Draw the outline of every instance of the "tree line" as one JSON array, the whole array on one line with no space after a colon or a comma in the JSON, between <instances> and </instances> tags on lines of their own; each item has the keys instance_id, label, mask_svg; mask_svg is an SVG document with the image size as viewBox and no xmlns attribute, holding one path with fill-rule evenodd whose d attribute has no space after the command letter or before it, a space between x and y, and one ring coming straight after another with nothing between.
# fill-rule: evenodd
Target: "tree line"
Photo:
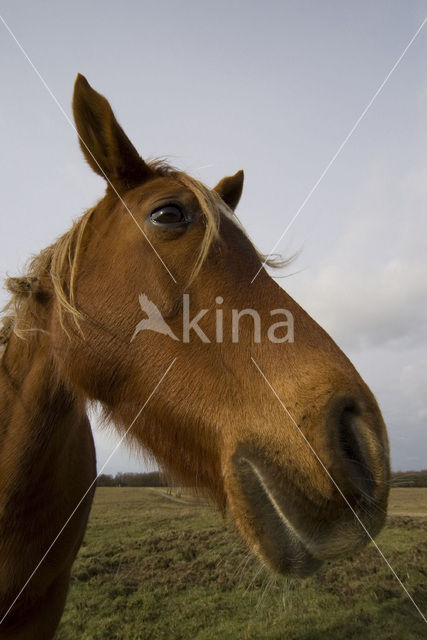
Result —
<instances>
[{"instance_id":1,"label":"tree line","mask_svg":"<svg viewBox=\"0 0 427 640\"><path fill-rule=\"evenodd\" d=\"M101 474L97 480L97 486L148 487L160 487L170 485L165 475L157 471L144 473L118 473L114 476L106 474ZM391 486L398 487L427 487L427 469L419 471L392 472Z\"/></svg>"},{"instance_id":2,"label":"tree line","mask_svg":"<svg viewBox=\"0 0 427 640\"><path fill-rule=\"evenodd\" d=\"M101 486L106 487L106 486L137 487L156 487L169 486L166 477L158 471L153 472L141 473L118 473L114 476L106 474L101 474L97 480L97 486Z\"/></svg>"},{"instance_id":3,"label":"tree line","mask_svg":"<svg viewBox=\"0 0 427 640\"><path fill-rule=\"evenodd\" d=\"M427 469L419 471L401 471L392 473L391 485L395 487L427 487Z\"/></svg>"}]
</instances>

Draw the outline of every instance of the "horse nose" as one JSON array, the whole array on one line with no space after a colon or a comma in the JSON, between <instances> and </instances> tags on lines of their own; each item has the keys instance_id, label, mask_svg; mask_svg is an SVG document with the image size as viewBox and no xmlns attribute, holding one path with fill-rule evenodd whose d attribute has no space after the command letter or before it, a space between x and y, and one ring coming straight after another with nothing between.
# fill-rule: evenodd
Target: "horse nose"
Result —
<instances>
[{"instance_id":1,"label":"horse nose","mask_svg":"<svg viewBox=\"0 0 427 640\"><path fill-rule=\"evenodd\" d=\"M373 468L374 462L372 455L372 442L377 439L372 428L364 417L356 401L346 399L337 403L332 411L333 428L339 452L342 480L351 493L372 497L376 486Z\"/></svg>"}]
</instances>

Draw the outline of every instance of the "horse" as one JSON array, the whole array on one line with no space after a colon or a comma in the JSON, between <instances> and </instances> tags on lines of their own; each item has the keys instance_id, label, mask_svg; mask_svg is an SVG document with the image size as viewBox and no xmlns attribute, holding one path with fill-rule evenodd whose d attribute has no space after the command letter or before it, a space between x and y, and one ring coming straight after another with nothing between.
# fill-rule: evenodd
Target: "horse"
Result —
<instances>
[{"instance_id":1,"label":"horse","mask_svg":"<svg viewBox=\"0 0 427 640\"><path fill-rule=\"evenodd\" d=\"M228 512L247 547L273 572L304 578L326 561L356 553L382 529L386 514L390 469L386 427L373 394L333 339L268 275L266 260L249 239L235 212L243 189L243 170L221 180L213 189L162 160L144 161L118 122L108 101L79 74L74 86L73 113L81 150L91 168L106 180L106 192L97 204L86 211L63 236L32 259L24 275L6 280L11 294L3 319L0 382L1 403L0 426L0 639L52 639L64 609L73 562L84 536L97 479L94 444L87 415L88 403L97 402L127 442L150 454L180 486L193 487L213 501L223 513ZM162 321L142 327L142 298ZM183 318L190 311L187 340L183 339ZM286 313L286 320L271 325L275 315ZM292 318L293 339L288 334Z\"/></svg>"}]
</instances>

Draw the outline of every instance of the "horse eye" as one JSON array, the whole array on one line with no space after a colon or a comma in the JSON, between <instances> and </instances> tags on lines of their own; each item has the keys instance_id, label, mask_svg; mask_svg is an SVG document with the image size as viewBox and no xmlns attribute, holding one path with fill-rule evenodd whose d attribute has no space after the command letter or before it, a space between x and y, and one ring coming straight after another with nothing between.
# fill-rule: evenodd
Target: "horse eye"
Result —
<instances>
[{"instance_id":1,"label":"horse eye","mask_svg":"<svg viewBox=\"0 0 427 640\"><path fill-rule=\"evenodd\" d=\"M150 214L150 218L153 223L157 225L181 226L187 222L187 220L185 216L179 207L175 205L168 205L160 208L154 211Z\"/></svg>"}]
</instances>

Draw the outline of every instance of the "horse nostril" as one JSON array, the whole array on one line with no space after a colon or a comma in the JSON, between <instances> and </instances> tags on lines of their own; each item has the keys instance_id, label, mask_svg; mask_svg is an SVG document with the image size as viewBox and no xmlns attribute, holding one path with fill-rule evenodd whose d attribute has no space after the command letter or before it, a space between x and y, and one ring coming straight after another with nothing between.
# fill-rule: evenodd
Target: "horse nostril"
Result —
<instances>
[{"instance_id":1,"label":"horse nostril","mask_svg":"<svg viewBox=\"0 0 427 640\"><path fill-rule=\"evenodd\" d=\"M375 485L373 473L369 463L369 459L364 442L364 437L362 425L363 421L357 408L356 405L347 404L338 415L338 427L339 445L343 456L344 468L347 474L351 483L361 492L366 493L371 496Z\"/></svg>"}]
</instances>

